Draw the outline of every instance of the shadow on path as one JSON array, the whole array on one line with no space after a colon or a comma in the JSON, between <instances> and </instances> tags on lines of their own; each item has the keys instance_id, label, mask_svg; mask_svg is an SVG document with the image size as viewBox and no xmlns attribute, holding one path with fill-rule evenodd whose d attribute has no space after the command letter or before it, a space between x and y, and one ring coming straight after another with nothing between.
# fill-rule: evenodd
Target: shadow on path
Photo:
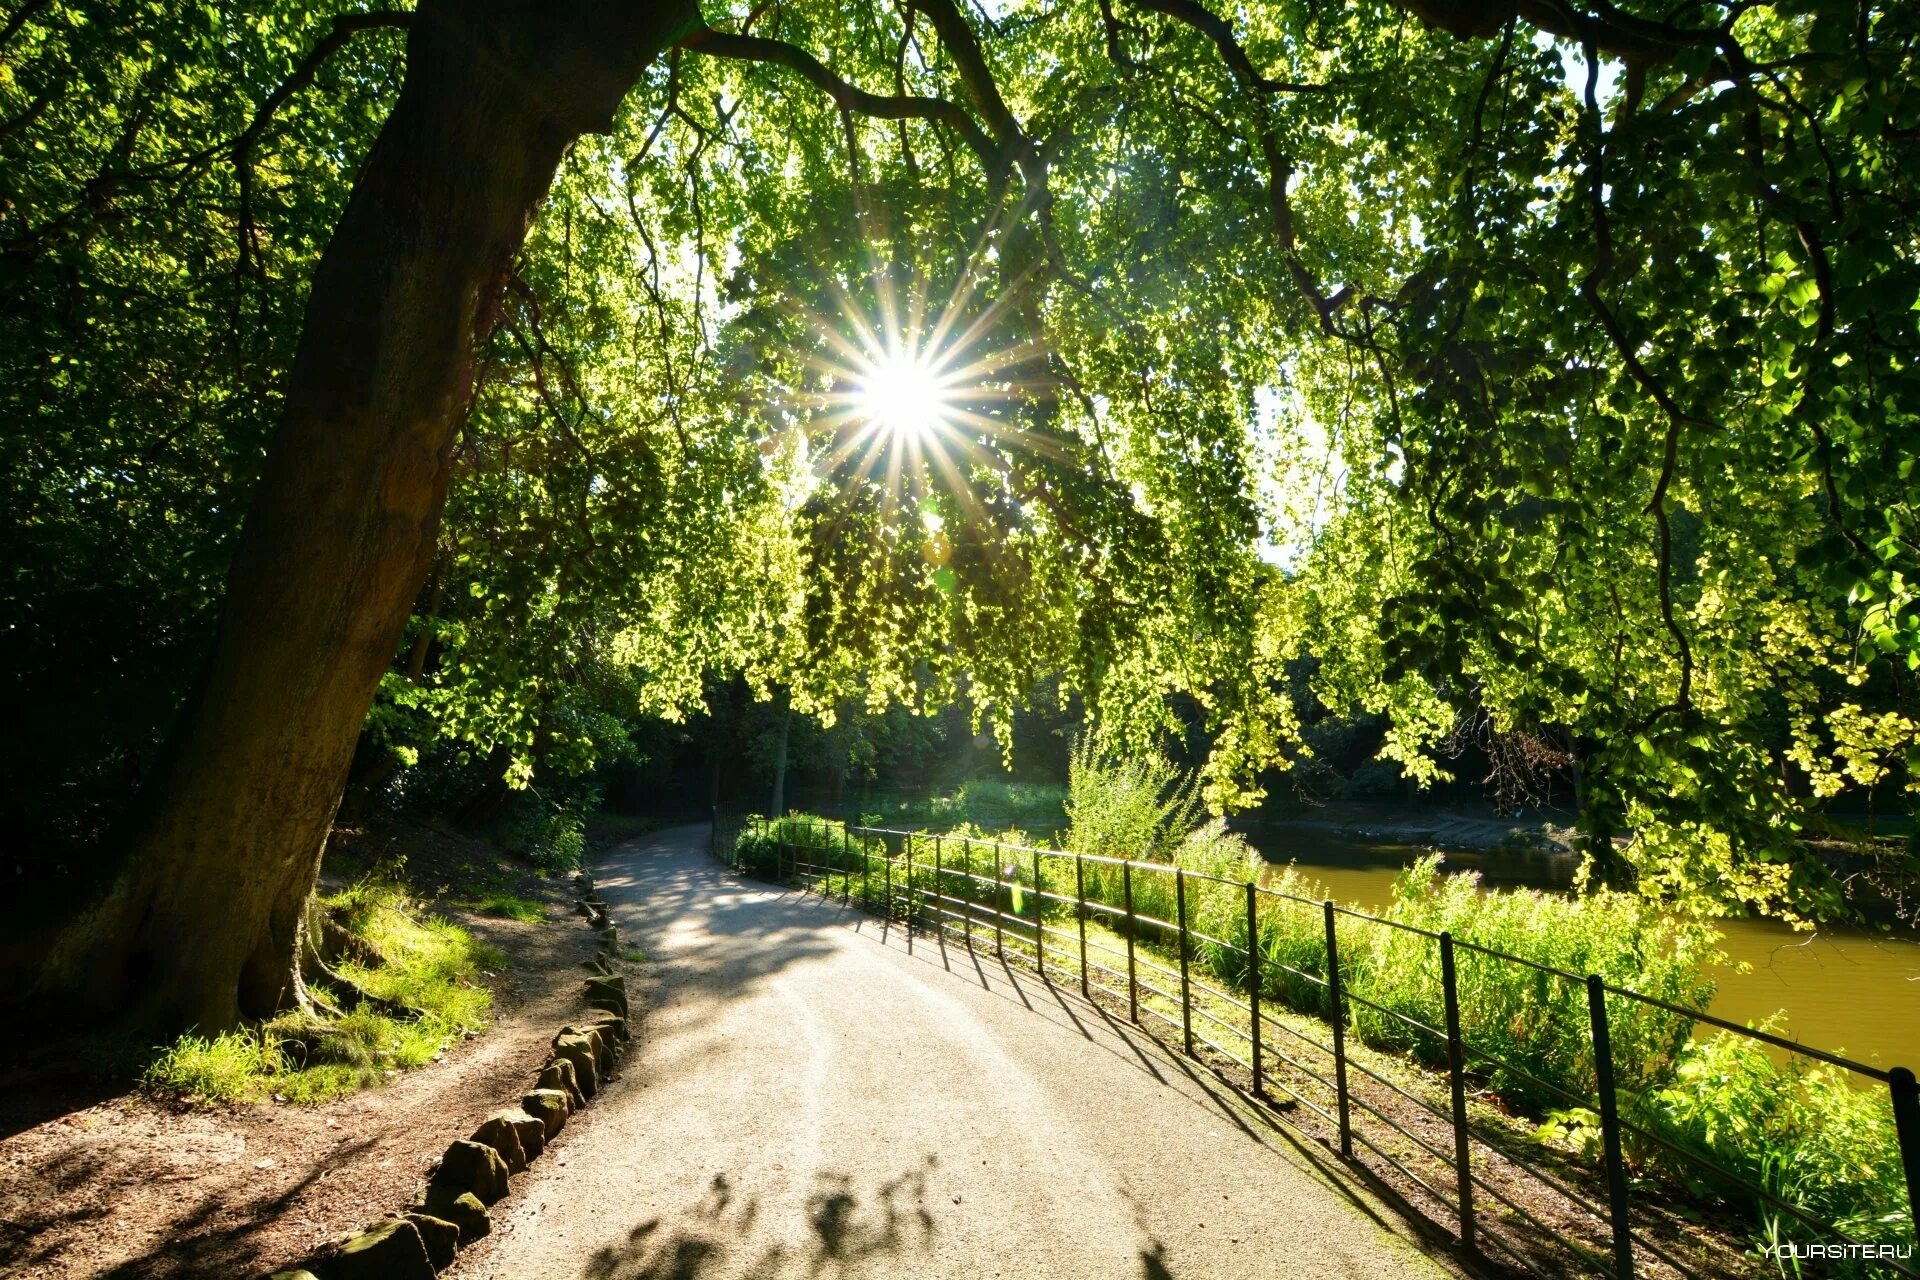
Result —
<instances>
[{"instance_id":1,"label":"shadow on path","mask_svg":"<svg viewBox=\"0 0 1920 1280\"><path fill-rule=\"evenodd\" d=\"M789 1243L764 1244L759 1197L736 1195L733 1178L717 1173L702 1195L674 1215L653 1218L634 1226L623 1243L598 1250L581 1271L582 1280L749 1280L798 1274L829 1278L873 1260L898 1257L904 1269L911 1254L929 1247L939 1231L928 1202L927 1183L939 1159L931 1154L921 1163L870 1188L857 1187L851 1175L834 1172L817 1173L808 1199L805 1239ZM1139 1252L1141 1280L1175 1280L1161 1243L1155 1239Z\"/></svg>"},{"instance_id":2,"label":"shadow on path","mask_svg":"<svg viewBox=\"0 0 1920 1280\"><path fill-rule=\"evenodd\" d=\"M1399 1230L1355 1184L1388 1204L1396 1215L1412 1227L1429 1256L1451 1258L1451 1232L1363 1166L1343 1161L1322 1144L1295 1129L1145 1026L1134 1024L1080 994L1076 982L1061 984L992 953L990 945L955 943L942 933L917 933L911 961L967 978L985 993L1066 1030L1135 1068L1155 1082L1218 1114L1248 1140L1306 1162L1351 1208L1382 1229L1397 1234ZM798 914L815 913L822 926L844 925L905 957L904 929L883 930L875 917L818 895L788 890ZM1146 1277L1170 1275L1158 1254L1149 1249L1140 1255ZM887 936L897 931L902 941Z\"/></svg>"}]
</instances>

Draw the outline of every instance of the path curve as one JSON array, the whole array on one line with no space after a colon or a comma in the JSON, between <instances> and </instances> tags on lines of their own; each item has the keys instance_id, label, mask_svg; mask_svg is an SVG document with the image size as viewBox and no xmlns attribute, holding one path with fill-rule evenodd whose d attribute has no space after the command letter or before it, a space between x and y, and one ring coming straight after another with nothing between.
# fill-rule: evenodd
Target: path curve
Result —
<instances>
[{"instance_id":1,"label":"path curve","mask_svg":"<svg viewBox=\"0 0 1920 1280\"><path fill-rule=\"evenodd\" d=\"M1317 1173L1315 1152L1256 1116L1216 1081L1070 994L957 947L918 937L909 956L903 932L835 902L734 878L706 855L706 826L676 828L619 847L595 871L626 941L646 951L643 1036L618 1079L526 1176L498 1218L494 1237L462 1258L455 1275L520 1280L730 1280L748 1277L1041 1277L1062 1280L1444 1276L1448 1274L1393 1231L1378 1208Z\"/></svg>"}]
</instances>

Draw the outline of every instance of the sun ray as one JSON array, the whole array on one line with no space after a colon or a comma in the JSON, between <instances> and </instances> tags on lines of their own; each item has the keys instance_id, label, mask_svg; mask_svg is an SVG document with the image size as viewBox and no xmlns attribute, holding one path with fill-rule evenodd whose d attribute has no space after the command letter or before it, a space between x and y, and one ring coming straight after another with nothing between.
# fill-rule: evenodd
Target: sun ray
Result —
<instances>
[{"instance_id":1,"label":"sun ray","mask_svg":"<svg viewBox=\"0 0 1920 1280\"><path fill-rule=\"evenodd\" d=\"M837 279L827 284L837 316L799 309L818 345L809 363L816 392L803 398L814 428L827 436L814 464L825 474L838 474L873 485L889 509L902 513L935 493L944 493L966 513L985 515L981 494L973 491L989 470L1007 476L1018 450L1060 460L1070 452L1061 441L1023 425L1016 407L1038 394L1049 394L1054 382L1045 365L1046 345L1031 337L1012 337L1033 271L987 286L980 274L990 261L990 228L961 267L956 280L942 289L922 275L874 261L855 283ZM985 481L996 490L1003 481Z\"/></svg>"}]
</instances>

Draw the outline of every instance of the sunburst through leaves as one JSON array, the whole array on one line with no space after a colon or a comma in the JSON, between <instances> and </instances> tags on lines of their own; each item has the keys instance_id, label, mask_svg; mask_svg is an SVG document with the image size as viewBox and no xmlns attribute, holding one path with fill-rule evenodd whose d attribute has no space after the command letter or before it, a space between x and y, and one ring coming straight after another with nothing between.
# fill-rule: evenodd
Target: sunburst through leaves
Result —
<instances>
[{"instance_id":1,"label":"sunburst through leaves","mask_svg":"<svg viewBox=\"0 0 1920 1280\"><path fill-rule=\"evenodd\" d=\"M827 472L846 471L882 479L891 496L923 496L935 479L964 504L970 502L969 463L992 460L1004 447L1034 448L1031 435L1009 420L1003 409L1040 389L1028 371L1039 348L1033 340L1011 340L1002 332L1007 300L976 307L972 284L964 282L942 306L930 308L925 284L915 283L903 309L890 286L881 288L875 307L864 308L843 293L838 316L816 318L827 352L818 362L823 390L816 403L825 412L815 421L832 433L833 443L823 462Z\"/></svg>"}]
</instances>

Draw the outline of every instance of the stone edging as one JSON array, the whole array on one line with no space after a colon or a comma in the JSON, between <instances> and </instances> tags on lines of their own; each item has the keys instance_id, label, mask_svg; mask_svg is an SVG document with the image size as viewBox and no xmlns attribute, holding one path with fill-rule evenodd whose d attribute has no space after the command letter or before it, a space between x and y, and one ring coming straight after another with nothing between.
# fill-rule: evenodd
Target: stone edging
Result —
<instances>
[{"instance_id":1,"label":"stone edging","mask_svg":"<svg viewBox=\"0 0 1920 1280\"><path fill-rule=\"evenodd\" d=\"M552 1053L530 1090L516 1104L490 1114L469 1138L452 1142L427 1183L406 1208L348 1237L330 1257L272 1275L268 1280L430 1280L452 1263L459 1249L491 1232L488 1207L507 1195L511 1178L525 1170L572 1114L586 1105L612 1077L615 1062L631 1038L625 981L613 963L620 953L618 929L585 868L575 874L582 893L576 909L601 936L595 956L586 963L585 998L592 1016L562 1028L552 1039Z\"/></svg>"}]
</instances>

